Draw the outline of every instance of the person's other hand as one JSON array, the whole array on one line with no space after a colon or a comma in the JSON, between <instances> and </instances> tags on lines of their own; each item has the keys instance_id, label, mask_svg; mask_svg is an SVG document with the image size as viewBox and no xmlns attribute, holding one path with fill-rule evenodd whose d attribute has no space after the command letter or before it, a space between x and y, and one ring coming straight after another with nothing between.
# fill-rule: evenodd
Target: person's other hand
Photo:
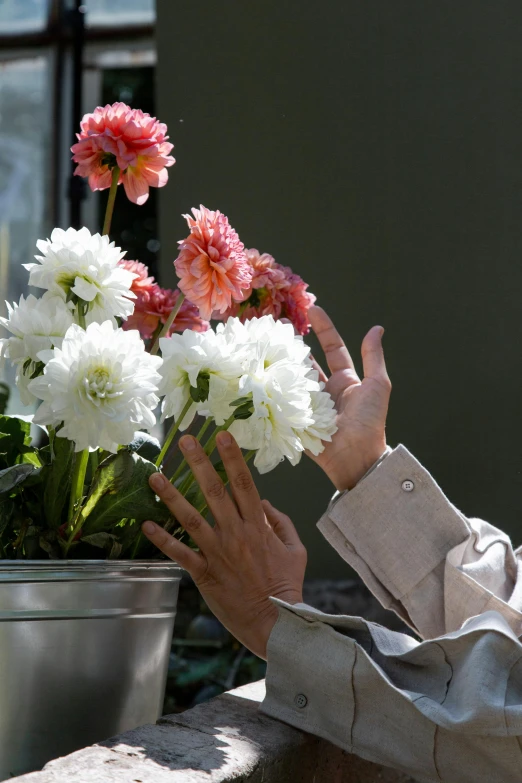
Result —
<instances>
[{"instance_id":1,"label":"person's other hand","mask_svg":"<svg viewBox=\"0 0 522 783\"><path fill-rule=\"evenodd\" d=\"M326 312L321 307L312 307L309 311L311 324L324 352L331 375L327 377L323 370L317 365L321 377L336 406L338 430L330 443L325 443L325 450L317 457L312 456L329 477L338 490L352 489L383 453L386 448L385 426L391 387L385 364L382 346L383 327L374 326L365 337L362 343L362 356L364 375L362 382L356 373L352 359L342 339Z\"/></svg>"},{"instance_id":2,"label":"person's other hand","mask_svg":"<svg viewBox=\"0 0 522 783\"><path fill-rule=\"evenodd\" d=\"M181 526L188 532L199 548L198 553L174 538L153 522L145 522L142 527L144 533L162 552L189 572L210 609L229 631L249 649L265 659L267 642L278 615L277 607L269 600L272 595L292 604L302 602L302 588L306 563L306 552L290 519L260 498L250 472L234 439L227 431L217 435L217 446L233 491L231 497L199 442L191 436L181 437L179 445L203 493L215 520L215 528L211 526L160 472L150 476L150 485L167 506Z\"/></svg>"}]
</instances>

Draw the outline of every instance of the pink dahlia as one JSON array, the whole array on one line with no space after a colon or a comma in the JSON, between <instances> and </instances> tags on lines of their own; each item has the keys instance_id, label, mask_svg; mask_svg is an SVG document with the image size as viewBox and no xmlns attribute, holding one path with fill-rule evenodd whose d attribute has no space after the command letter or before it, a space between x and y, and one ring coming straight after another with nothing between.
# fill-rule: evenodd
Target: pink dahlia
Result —
<instances>
[{"instance_id":1,"label":"pink dahlia","mask_svg":"<svg viewBox=\"0 0 522 783\"><path fill-rule=\"evenodd\" d=\"M134 312L123 324L124 330L137 329L144 341L152 338L159 326L164 324L177 302L181 291L162 288L155 282L144 296L136 299ZM182 332L187 329L199 332L206 331L209 327L209 323L203 320L199 315L198 309L191 303L185 299L182 304L169 331L168 336L174 332Z\"/></svg>"},{"instance_id":2,"label":"pink dahlia","mask_svg":"<svg viewBox=\"0 0 522 783\"><path fill-rule=\"evenodd\" d=\"M117 265L136 275L131 286L131 291L136 295L137 301L150 297L152 291L157 285L153 277L149 275L149 271L147 266L141 262L123 259Z\"/></svg>"},{"instance_id":3,"label":"pink dahlia","mask_svg":"<svg viewBox=\"0 0 522 783\"><path fill-rule=\"evenodd\" d=\"M252 268L252 279L250 288L246 293L245 301L240 304L234 302L221 318L225 320L231 316L239 316L243 322L252 318L270 314L277 319L287 320L293 324L296 332L303 335L309 333L308 309L315 301L316 297L312 294L307 292L308 285L288 267L283 266L277 263L272 256L266 253L260 254L257 249L246 250L246 257Z\"/></svg>"},{"instance_id":4,"label":"pink dahlia","mask_svg":"<svg viewBox=\"0 0 522 783\"><path fill-rule=\"evenodd\" d=\"M308 316L308 310L316 302L316 296L307 291L308 286L299 275L293 273L289 267L281 267L287 275L287 284L284 290L284 302L281 317L286 318L292 323L297 333L301 335L305 335L309 332L311 327Z\"/></svg>"},{"instance_id":5,"label":"pink dahlia","mask_svg":"<svg viewBox=\"0 0 522 783\"><path fill-rule=\"evenodd\" d=\"M245 300L242 304L233 302L230 309L226 312L226 317L240 315L243 321L255 317L259 317L272 314L276 319L280 318L284 302L283 290L286 285L286 274L269 253L260 254L256 248L246 250L246 256L252 270L252 281Z\"/></svg>"},{"instance_id":6,"label":"pink dahlia","mask_svg":"<svg viewBox=\"0 0 522 783\"><path fill-rule=\"evenodd\" d=\"M72 146L73 160L77 165L74 174L87 178L92 190L103 190L111 187L112 169L117 165L120 169L119 184L123 184L127 196L132 202L142 205L149 197L149 187L163 187L168 181L167 169L176 162L170 153L174 146L168 142L167 126L139 110L132 109L124 103L119 102L105 107L97 107L92 114L86 114L81 121L81 132L77 134L78 142Z\"/></svg>"},{"instance_id":7,"label":"pink dahlia","mask_svg":"<svg viewBox=\"0 0 522 783\"><path fill-rule=\"evenodd\" d=\"M218 314L226 311L233 302L243 301L248 293L252 277L252 270L244 251L244 246L236 232L230 225L227 217L218 211L211 211L201 205L199 210L191 209L194 217L184 214L191 232L187 238L179 242L179 254L174 263L178 275L180 279L179 288L192 303L198 307L202 318L209 320L214 312Z\"/></svg>"}]
</instances>

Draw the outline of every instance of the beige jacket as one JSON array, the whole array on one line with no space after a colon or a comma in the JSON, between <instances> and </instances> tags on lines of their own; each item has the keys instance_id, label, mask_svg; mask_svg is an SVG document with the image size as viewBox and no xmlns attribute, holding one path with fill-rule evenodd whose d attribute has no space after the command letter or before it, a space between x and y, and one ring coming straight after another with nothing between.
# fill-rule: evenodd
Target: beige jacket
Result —
<instances>
[{"instance_id":1,"label":"beige jacket","mask_svg":"<svg viewBox=\"0 0 522 783\"><path fill-rule=\"evenodd\" d=\"M421 782L466 783L522 783L522 643L522 551L513 549L507 536L484 521L465 518L446 498L431 476L402 445L394 450L352 490L333 501L318 527L336 550L357 571L384 606L397 612L424 641L419 641L356 617L326 615L303 604L292 606L279 601L280 615L268 645L267 697L261 709L269 715L324 738L364 758L403 770Z\"/></svg>"}]
</instances>

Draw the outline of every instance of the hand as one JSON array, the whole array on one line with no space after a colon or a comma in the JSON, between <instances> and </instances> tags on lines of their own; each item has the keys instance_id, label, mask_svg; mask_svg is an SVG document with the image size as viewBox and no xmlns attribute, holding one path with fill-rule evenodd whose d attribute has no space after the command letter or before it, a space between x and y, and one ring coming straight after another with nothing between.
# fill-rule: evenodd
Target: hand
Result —
<instances>
[{"instance_id":1,"label":"hand","mask_svg":"<svg viewBox=\"0 0 522 783\"><path fill-rule=\"evenodd\" d=\"M362 343L362 354L364 377L362 381L358 377L349 353L342 339L325 311L318 307L313 307L309 311L312 327L318 338L325 355L331 374L329 379L320 367L316 366L336 406L338 430L330 443L326 443L324 451L317 457L312 456L329 477L338 490L352 489L383 453L386 449L385 426L391 387L385 364L381 341L384 329L377 325L369 331Z\"/></svg>"},{"instance_id":2,"label":"hand","mask_svg":"<svg viewBox=\"0 0 522 783\"><path fill-rule=\"evenodd\" d=\"M232 497L227 493L224 485L198 441L191 436L181 437L179 445L203 493L215 520L215 527L211 527L195 509L160 472L150 476L150 485L167 506L181 526L188 532L201 551L196 552L170 535L159 526L151 522L145 522L142 527L144 533L162 552L189 572L211 611L247 648L262 658L266 658L267 642L278 615L277 607L269 600L272 595L292 604L302 602L302 588L306 563L306 552L290 519L260 498L241 451L228 431L217 435L217 446L230 482Z\"/></svg>"}]
</instances>

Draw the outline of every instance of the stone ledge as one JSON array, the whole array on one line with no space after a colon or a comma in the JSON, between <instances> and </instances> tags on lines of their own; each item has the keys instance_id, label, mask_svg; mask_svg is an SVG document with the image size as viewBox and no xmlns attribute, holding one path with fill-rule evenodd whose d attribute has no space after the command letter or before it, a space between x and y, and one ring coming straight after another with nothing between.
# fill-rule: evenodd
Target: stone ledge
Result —
<instances>
[{"instance_id":1,"label":"stone ledge","mask_svg":"<svg viewBox=\"0 0 522 783\"><path fill-rule=\"evenodd\" d=\"M14 779L18 783L295 783L414 783L412 779L393 770L370 763L346 753L326 742L263 715L258 708L264 697L264 682L260 681L229 692L182 714L165 716L155 725L147 725L49 763L42 771L28 774Z\"/></svg>"}]
</instances>

